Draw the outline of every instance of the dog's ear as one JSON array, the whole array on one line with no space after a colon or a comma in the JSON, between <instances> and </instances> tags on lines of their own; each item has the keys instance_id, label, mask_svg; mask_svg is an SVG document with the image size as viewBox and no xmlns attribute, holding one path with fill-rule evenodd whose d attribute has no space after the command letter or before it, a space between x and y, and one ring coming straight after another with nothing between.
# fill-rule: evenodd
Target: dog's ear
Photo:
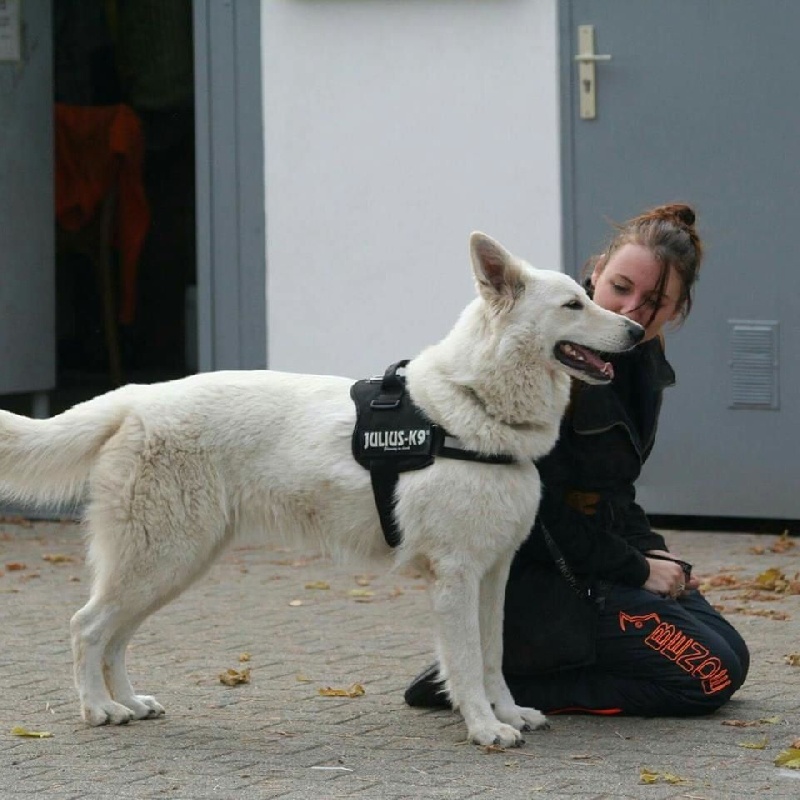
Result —
<instances>
[{"instance_id":1,"label":"dog's ear","mask_svg":"<svg viewBox=\"0 0 800 800\"><path fill-rule=\"evenodd\" d=\"M474 273L479 293L488 304L498 312L511 307L524 290L524 281L522 272L514 256L495 240L480 232L473 232L470 237L470 250Z\"/></svg>"}]
</instances>

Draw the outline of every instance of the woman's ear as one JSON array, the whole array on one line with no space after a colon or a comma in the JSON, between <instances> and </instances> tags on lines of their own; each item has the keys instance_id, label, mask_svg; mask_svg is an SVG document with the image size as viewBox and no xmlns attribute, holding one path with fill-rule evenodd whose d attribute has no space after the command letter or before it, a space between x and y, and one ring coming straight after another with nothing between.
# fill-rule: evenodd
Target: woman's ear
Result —
<instances>
[{"instance_id":1,"label":"woman's ear","mask_svg":"<svg viewBox=\"0 0 800 800\"><path fill-rule=\"evenodd\" d=\"M590 277L590 282L593 288L596 287L597 281L605 266L607 261L607 257L604 253L596 261Z\"/></svg>"}]
</instances>

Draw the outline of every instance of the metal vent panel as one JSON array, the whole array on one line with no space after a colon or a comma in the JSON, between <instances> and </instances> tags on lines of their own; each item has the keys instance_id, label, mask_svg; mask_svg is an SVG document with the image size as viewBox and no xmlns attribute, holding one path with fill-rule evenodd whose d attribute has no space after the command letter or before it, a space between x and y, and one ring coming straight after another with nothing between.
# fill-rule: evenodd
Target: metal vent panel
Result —
<instances>
[{"instance_id":1,"label":"metal vent panel","mask_svg":"<svg viewBox=\"0 0 800 800\"><path fill-rule=\"evenodd\" d=\"M731 369L731 402L729 407L735 409L762 409L773 410L779 408L779 360L778 356L779 324L775 321L743 320L729 320L731 349L730 365Z\"/></svg>"}]
</instances>

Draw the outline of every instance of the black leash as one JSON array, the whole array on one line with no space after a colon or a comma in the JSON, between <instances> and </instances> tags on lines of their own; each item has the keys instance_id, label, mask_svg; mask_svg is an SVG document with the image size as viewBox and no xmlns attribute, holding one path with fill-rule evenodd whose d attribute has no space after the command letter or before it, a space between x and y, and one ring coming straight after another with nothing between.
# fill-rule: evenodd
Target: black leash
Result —
<instances>
[{"instance_id":1,"label":"black leash","mask_svg":"<svg viewBox=\"0 0 800 800\"><path fill-rule=\"evenodd\" d=\"M553 560L562 576L575 593L583 599L596 605L601 606L603 602L603 598L595 596L590 585L582 586L564 558L563 554L544 524L539 522L544 538L546 544Z\"/></svg>"}]
</instances>

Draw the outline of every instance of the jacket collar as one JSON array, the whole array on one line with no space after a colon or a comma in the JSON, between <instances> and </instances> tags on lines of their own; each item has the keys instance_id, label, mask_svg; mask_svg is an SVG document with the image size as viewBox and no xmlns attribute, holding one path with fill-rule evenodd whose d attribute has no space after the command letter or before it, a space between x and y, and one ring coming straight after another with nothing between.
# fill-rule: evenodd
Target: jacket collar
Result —
<instances>
[{"instance_id":1,"label":"jacket collar","mask_svg":"<svg viewBox=\"0 0 800 800\"><path fill-rule=\"evenodd\" d=\"M621 385L583 386L574 394L570 413L572 428L579 434L601 433L617 425L623 426L627 430L632 442L640 456L645 457L651 446L661 402L661 395L664 389L675 384L675 373L665 356L659 339L655 338L639 346L630 353L622 354L612 359ZM638 425L634 421L633 414L638 415Z\"/></svg>"}]
</instances>

